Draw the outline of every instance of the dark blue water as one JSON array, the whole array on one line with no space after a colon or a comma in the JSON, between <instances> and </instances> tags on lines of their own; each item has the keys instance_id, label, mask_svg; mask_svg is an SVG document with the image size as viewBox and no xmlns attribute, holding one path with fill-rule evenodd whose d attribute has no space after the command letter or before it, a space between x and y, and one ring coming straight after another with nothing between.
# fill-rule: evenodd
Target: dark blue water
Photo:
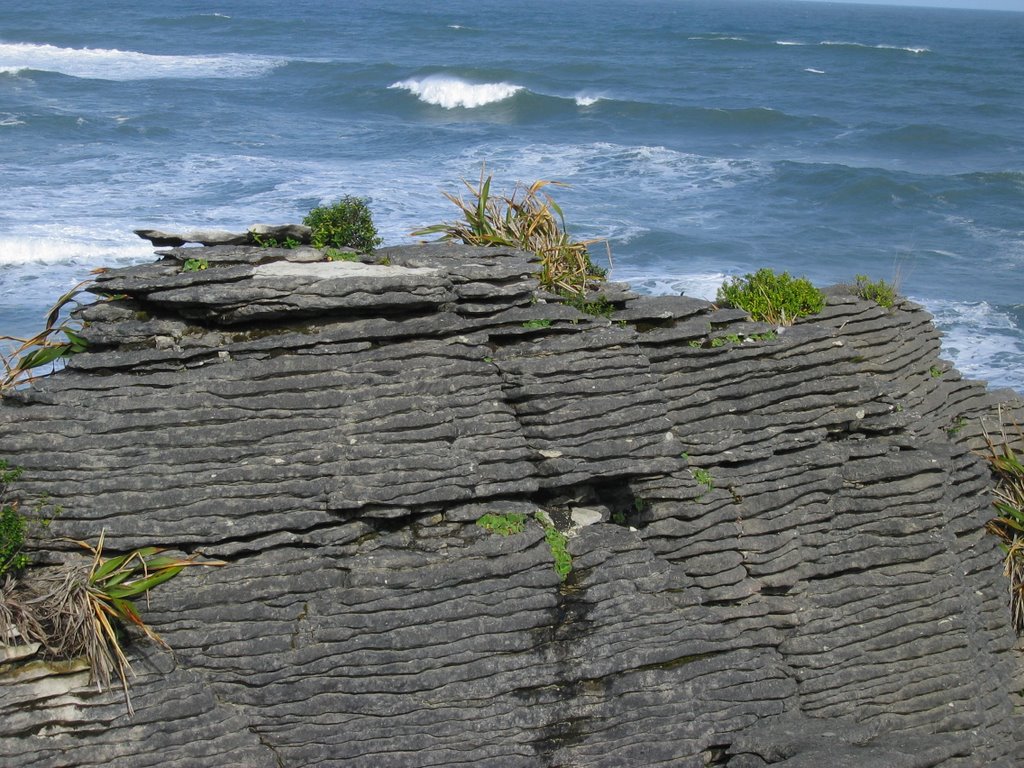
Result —
<instances>
[{"instance_id":1,"label":"dark blue water","mask_svg":"<svg viewBox=\"0 0 1024 768\"><path fill-rule=\"evenodd\" d=\"M611 239L615 276L647 290L710 296L725 277L767 266L807 276L821 284L850 280L857 273L899 281L903 291L929 308L946 334L946 352L968 375L1024 389L1024 14L745 0L498 2L318 2L267 0L157 4L137 2L49 3L44 14L34 2L7 0L0 7L0 310L0 334L33 331L52 300L96 266L148 259L151 248L130 233L136 227L242 229L255 222L298 221L310 207L350 193L368 197L387 243L409 242L408 231L455 215L439 190L454 190L485 163L499 189L545 177L572 184L556 194L575 235Z\"/></svg>"}]
</instances>

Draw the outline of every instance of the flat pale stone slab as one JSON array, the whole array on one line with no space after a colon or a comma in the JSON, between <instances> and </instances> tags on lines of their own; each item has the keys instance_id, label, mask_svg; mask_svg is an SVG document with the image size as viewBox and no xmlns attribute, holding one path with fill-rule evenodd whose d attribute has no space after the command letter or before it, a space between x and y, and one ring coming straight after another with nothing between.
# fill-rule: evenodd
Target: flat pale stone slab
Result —
<instances>
[{"instance_id":1,"label":"flat pale stone slab","mask_svg":"<svg viewBox=\"0 0 1024 768\"><path fill-rule=\"evenodd\" d=\"M279 261L257 266L254 270L253 277L306 277L316 279L335 279L349 277L365 277L391 278L399 276L412 276L416 275L431 276L440 272L436 268L370 264L345 261L302 263Z\"/></svg>"}]
</instances>

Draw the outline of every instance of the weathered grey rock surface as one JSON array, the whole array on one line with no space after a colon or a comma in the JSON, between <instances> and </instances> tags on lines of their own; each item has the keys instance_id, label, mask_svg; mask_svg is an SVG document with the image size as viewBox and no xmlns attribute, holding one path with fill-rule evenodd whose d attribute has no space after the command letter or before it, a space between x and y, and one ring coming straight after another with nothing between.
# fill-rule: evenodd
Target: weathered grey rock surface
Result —
<instances>
[{"instance_id":1,"label":"weathered grey rock surface","mask_svg":"<svg viewBox=\"0 0 1024 768\"><path fill-rule=\"evenodd\" d=\"M588 316L538 291L528 254L442 245L384 249L361 265L321 262L313 249L262 249L223 244L171 250L155 264L107 272L95 284L104 300L82 311L90 351L0 406L1 454L26 469L18 488L29 499L45 492L65 507L59 533L93 540L105 529L108 550L157 543L230 561L225 569L193 569L154 593L144 615L175 650L174 657L135 643L134 720L116 692L97 693L79 664L11 663L0 677L0 763L24 766L90 765L387 766L781 766L956 767L1019 764L1016 668L998 549L981 527L990 514L990 472L972 452L984 425L1020 401L965 380L939 358L939 336L922 308L906 302L891 312L834 289L825 312L770 339L741 313L687 297L641 297L613 286L618 311L610 320ZM504 538L474 524L482 515L539 510L571 530L572 573L561 583L539 522ZM184 260L207 258L209 269L184 273Z\"/></svg>"}]
</instances>

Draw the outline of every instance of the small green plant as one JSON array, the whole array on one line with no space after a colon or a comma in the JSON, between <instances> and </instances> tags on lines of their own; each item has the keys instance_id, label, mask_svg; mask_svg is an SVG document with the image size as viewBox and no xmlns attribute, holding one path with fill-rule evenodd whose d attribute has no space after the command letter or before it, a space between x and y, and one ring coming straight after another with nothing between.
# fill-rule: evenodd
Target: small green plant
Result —
<instances>
[{"instance_id":1,"label":"small green plant","mask_svg":"<svg viewBox=\"0 0 1024 768\"><path fill-rule=\"evenodd\" d=\"M494 514L489 513L484 515L476 521L477 525L492 533L505 536L522 533L525 528L526 515L518 513Z\"/></svg>"},{"instance_id":2,"label":"small green plant","mask_svg":"<svg viewBox=\"0 0 1024 768\"><path fill-rule=\"evenodd\" d=\"M540 523L544 530L545 539L551 551L554 561L554 568L560 580L564 581L572 570L572 559L567 547L568 543L568 538L553 525L547 522L541 514L537 513L535 519Z\"/></svg>"},{"instance_id":3,"label":"small green plant","mask_svg":"<svg viewBox=\"0 0 1024 768\"><path fill-rule=\"evenodd\" d=\"M710 345L712 348L716 348L724 346L727 344L740 344L743 340L738 334L730 334L725 336L717 337L711 340Z\"/></svg>"},{"instance_id":4,"label":"small green plant","mask_svg":"<svg viewBox=\"0 0 1024 768\"><path fill-rule=\"evenodd\" d=\"M292 237L285 237L282 241L270 235L261 235L252 231L249 236L257 246L264 248L274 248L295 249L302 245L300 241Z\"/></svg>"},{"instance_id":5,"label":"small green plant","mask_svg":"<svg viewBox=\"0 0 1024 768\"><path fill-rule=\"evenodd\" d=\"M708 470L701 468L694 468L690 470L695 481L706 488L709 491L714 489L712 476Z\"/></svg>"},{"instance_id":6,"label":"small green plant","mask_svg":"<svg viewBox=\"0 0 1024 768\"><path fill-rule=\"evenodd\" d=\"M998 512L997 516L986 524L986 530L997 537L1004 554L1004 572L1009 581L1011 618L1012 625L1019 636L1024 630L1024 463L1011 444L1024 445L1024 432L1019 425L1013 425L1016 429L1016 438L1008 437L1000 412L1001 434L998 440L985 431L987 451L983 456L990 464L997 478L993 504Z\"/></svg>"},{"instance_id":7,"label":"small green plant","mask_svg":"<svg viewBox=\"0 0 1024 768\"><path fill-rule=\"evenodd\" d=\"M303 223L312 229L312 245L317 248L352 248L361 253L368 253L382 242L372 220L372 215L366 199L350 196L346 196L332 204L312 209L303 219Z\"/></svg>"},{"instance_id":8,"label":"small green plant","mask_svg":"<svg viewBox=\"0 0 1024 768\"><path fill-rule=\"evenodd\" d=\"M352 251L343 251L336 249L329 249L326 253L326 260L330 262L336 262L340 261L349 262L354 262L358 261L358 254Z\"/></svg>"},{"instance_id":9,"label":"small green plant","mask_svg":"<svg viewBox=\"0 0 1024 768\"><path fill-rule=\"evenodd\" d=\"M934 365L929 368L930 377L935 378L941 378L943 374L942 369Z\"/></svg>"},{"instance_id":10,"label":"small green plant","mask_svg":"<svg viewBox=\"0 0 1024 768\"><path fill-rule=\"evenodd\" d=\"M699 340L692 340L688 342L688 346L692 348L703 348L703 342Z\"/></svg>"},{"instance_id":11,"label":"small green plant","mask_svg":"<svg viewBox=\"0 0 1024 768\"><path fill-rule=\"evenodd\" d=\"M20 512L18 500L8 500L8 484L18 479L22 473L22 468L10 468L5 460L0 460L0 576L9 571L18 571L28 565L29 559L23 551L27 533L27 521Z\"/></svg>"},{"instance_id":12,"label":"small green plant","mask_svg":"<svg viewBox=\"0 0 1024 768\"><path fill-rule=\"evenodd\" d=\"M885 308L893 308L901 299L895 284L884 280L872 281L865 275L858 274L855 278L855 294L863 299L873 301Z\"/></svg>"},{"instance_id":13,"label":"small green plant","mask_svg":"<svg viewBox=\"0 0 1024 768\"><path fill-rule=\"evenodd\" d=\"M763 268L752 274L748 274L741 278L733 277L719 288L716 299L719 303L746 311L753 320L766 322L778 325L792 325L798 318L820 312L825 304L824 294L804 278L793 278L786 272L778 274L767 268Z\"/></svg>"},{"instance_id":14,"label":"small green plant","mask_svg":"<svg viewBox=\"0 0 1024 768\"><path fill-rule=\"evenodd\" d=\"M28 514L22 511L19 500L10 498L9 485L21 477L24 469L17 467L11 467L6 460L0 460L0 576L6 573L15 573L24 569L31 564L31 560L24 550L26 543L47 528L53 520L63 512L62 507L50 505L48 495L45 495L34 504Z\"/></svg>"},{"instance_id":15,"label":"small green plant","mask_svg":"<svg viewBox=\"0 0 1024 768\"><path fill-rule=\"evenodd\" d=\"M183 263L182 270L184 272L193 272L205 270L209 269L209 264L206 259L198 258L189 258Z\"/></svg>"},{"instance_id":16,"label":"small green plant","mask_svg":"<svg viewBox=\"0 0 1024 768\"><path fill-rule=\"evenodd\" d=\"M463 181L471 196L469 201L444 191L444 196L459 208L464 218L461 222L435 224L412 232L413 236L440 234L443 240L457 240L470 245L509 247L525 250L538 255L541 261L540 285L567 297L586 296L588 281L604 279L605 271L592 262L587 248L598 240L577 241L571 238L566 230L563 212L553 198L543 190L550 186L565 186L559 182L539 180L528 186L517 184L509 196L491 196L492 177L482 168L479 183L475 187L467 181Z\"/></svg>"},{"instance_id":17,"label":"small green plant","mask_svg":"<svg viewBox=\"0 0 1024 768\"><path fill-rule=\"evenodd\" d=\"M968 425L968 421L965 417L961 416L952 421L946 429L947 437L954 438Z\"/></svg>"},{"instance_id":18,"label":"small green plant","mask_svg":"<svg viewBox=\"0 0 1024 768\"><path fill-rule=\"evenodd\" d=\"M600 296L593 300L588 301L584 295L573 293L567 293L563 292L566 304L575 308L583 313L599 317L611 318L615 310L615 306L604 296Z\"/></svg>"},{"instance_id":19,"label":"small green plant","mask_svg":"<svg viewBox=\"0 0 1024 768\"><path fill-rule=\"evenodd\" d=\"M550 327L553 322L549 319L534 319L522 323L522 328L533 329L542 329Z\"/></svg>"}]
</instances>

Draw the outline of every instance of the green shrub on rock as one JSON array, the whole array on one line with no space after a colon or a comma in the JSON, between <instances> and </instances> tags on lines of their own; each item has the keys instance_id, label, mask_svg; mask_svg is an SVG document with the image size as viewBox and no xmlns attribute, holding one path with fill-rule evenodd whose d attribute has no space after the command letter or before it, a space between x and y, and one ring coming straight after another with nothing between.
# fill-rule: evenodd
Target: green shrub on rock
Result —
<instances>
[{"instance_id":1,"label":"green shrub on rock","mask_svg":"<svg viewBox=\"0 0 1024 768\"><path fill-rule=\"evenodd\" d=\"M855 291L857 296L863 299L873 301L884 308L891 308L899 302L901 298L894 283L890 283L882 279L871 281L868 276L860 274L855 277Z\"/></svg>"},{"instance_id":2,"label":"green shrub on rock","mask_svg":"<svg viewBox=\"0 0 1024 768\"><path fill-rule=\"evenodd\" d=\"M359 252L369 252L383 241L379 238L366 200L350 196L346 196L330 206L323 206L312 209L302 221L313 230L311 240L314 247L321 248L353 248Z\"/></svg>"},{"instance_id":3,"label":"green shrub on rock","mask_svg":"<svg viewBox=\"0 0 1024 768\"><path fill-rule=\"evenodd\" d=\"M762 268L755 273L746 275L742 278L734 277L722 285L717 292L717 301L722 304L744 310L755 320L780 325L791 325L800 317L820 312L825 304L825 295L804 278L793 278L786 272L779 274L768 268Z\"/></svg>"}]
</instances>

